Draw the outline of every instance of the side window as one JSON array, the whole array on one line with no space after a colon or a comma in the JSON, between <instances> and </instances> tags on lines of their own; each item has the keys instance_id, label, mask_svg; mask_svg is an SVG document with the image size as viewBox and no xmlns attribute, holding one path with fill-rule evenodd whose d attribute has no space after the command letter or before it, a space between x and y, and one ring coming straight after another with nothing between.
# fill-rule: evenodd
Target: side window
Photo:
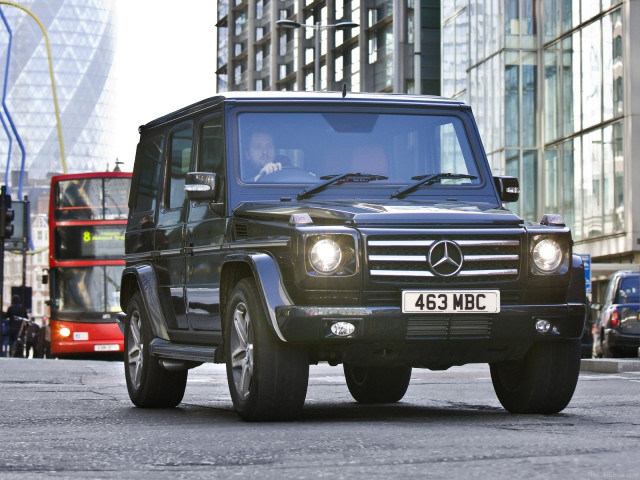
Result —
<instances>
[{"instance_id":1,"label":"side window","mask_svg":"<svg viewBox=\"0 0 640 480\"><path fill-rule=\"evenodd\" d=\"M138 146L135 165L136 169L133 181L134 186L130 200L130 207L133 213L147 212L155 210L158 187L161 169L163 144L162 137L158 136L153 138L142 140Z\"/></svg>"},{"instance_id":2,"label":"side window","mask_svg":"<svg viewBox=\"0 0 640 480\"><path fill-rule=\"evenodd\" d=\"M170 136L169 145L169 155L164 204L165 208L170 209L181 207L185 199L185 193L184 189L186 174L189 170L190 164L193 133L193 126L189 125L173 131Z\"/></svg>"},{"instance_id":3,"label":"side window","mask_svg":"<svg viewBox=\"0 0 640 480\"><path fill-rule=\"evenodd\" d=\"M224 157L223 146L222 123L222 116L217 116L212 119L207 120L202 124L201 131L200 154L198 165L200 171L207 172L212 172L219 174L224 171L223 164Z\"/></svg>"},{"instance_id":4,"label":"side window","mask_svg":"<svg viewBox=\"0 0 640 480\"><path fill-rule=\"evenodd\" d=\"M216 174L219 187L218 186L219 198L223 196L225 180L224 149L224 145L222 127L222 115L217 115L213 118L207 119L202 123L200 133L200 141L199 156L197 166L198 170L204 172L212 172Z\"/></svg>"}]
</instances>

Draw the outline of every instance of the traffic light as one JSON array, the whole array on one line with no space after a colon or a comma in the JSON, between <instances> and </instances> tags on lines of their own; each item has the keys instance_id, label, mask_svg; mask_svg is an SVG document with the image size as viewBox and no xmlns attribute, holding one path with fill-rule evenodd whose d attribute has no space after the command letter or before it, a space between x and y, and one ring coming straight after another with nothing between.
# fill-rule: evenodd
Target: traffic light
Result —
<instances>
[{"instance_id":1,"label":"traffic light","mask_svg":"<svg viewBox=\"0 0 640 480\"><path fill-rule=\"evenodd\" d=\"M0 190L0 238L4 239L12 237L14 230L14 226L12 225L15 215L14 211L11 208L11 196L6 193L6 186L2 186Z\"/></svg>"}]
</instances>

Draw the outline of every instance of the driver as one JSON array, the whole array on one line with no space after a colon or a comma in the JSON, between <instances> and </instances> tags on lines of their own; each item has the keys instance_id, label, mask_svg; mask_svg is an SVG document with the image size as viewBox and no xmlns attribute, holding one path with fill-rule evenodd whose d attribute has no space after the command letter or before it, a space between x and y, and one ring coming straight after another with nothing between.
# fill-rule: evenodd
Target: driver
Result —
<instances>
[{"instance_id":1,"label":"driver","mask_svg":"<svg viewBox=\"0 0 640 480\"><path fill-rule=\"evenodd\" d=\"M255 183L264 176L283 169L283 163L280 161L275 162L275 149L273 139L271 135L265 132L254 132L251 136L248 149L246 153L247 160L246 164L249 168L249 178L252 178Z\"/></svg>"}]
</instances>

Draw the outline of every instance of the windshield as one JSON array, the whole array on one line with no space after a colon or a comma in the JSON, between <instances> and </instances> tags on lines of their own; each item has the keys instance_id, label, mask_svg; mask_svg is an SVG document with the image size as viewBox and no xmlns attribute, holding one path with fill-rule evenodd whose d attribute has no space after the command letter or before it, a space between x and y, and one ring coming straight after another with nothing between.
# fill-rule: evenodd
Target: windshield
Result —
<instances>
[{"instance_id":1,"label":"windshield","mask_svg":"<svg viewBox=\"0 0 640 480\"><path fill-rule=\"evenodd\" d=\"M129 211L127 207L131 178L114 177L112 178L88 178L64 180L58 182L55 186L56 190L54 210L55 220L61 221L70 220L103 220L126 219Z\"/></svg>"},{"instance_id":2,"label":"windshield","mask_svg":"<svg viewBox=\"0 0 640 480\"><path fill-rule=\"evenodd\" d=\"M55 309L59 312L84 312L88 313L95 312L116 312L121 310L119 302L120 282L124 266L96 266L94 267L69 267L52 269L52 281L54 286L55 298L52 298Z\"/></svg>"},{"instance_id":3,"label":"windshield","mask_svg":"<svg viewBox=\"0 0 640 480\"><path fill-rule=\"evenodd\" d=\"M240 179L246 183L286 183L311 185L324 182L333 176L358 173L378 176L373 178L333 183L337 185L362 182L370 185L412 183L428 175L445 173L458 175L440 176L432 184L477 185L481 182L462 121L458 116L419 114L335 112L270 112L266 113L246 112L238 115Z\"/></svg>"}]
</instances>

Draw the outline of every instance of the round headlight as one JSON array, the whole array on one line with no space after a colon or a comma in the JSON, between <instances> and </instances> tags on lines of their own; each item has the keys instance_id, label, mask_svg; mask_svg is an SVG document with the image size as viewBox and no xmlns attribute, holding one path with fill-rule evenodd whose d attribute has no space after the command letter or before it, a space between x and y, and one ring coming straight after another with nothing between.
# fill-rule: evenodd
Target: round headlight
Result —
<instances>
[{"instance_id":1,"label":"round headlight","mask_svg":"<svg viewBox=\"0 0 640 480\"><path fill-rule=\"evenodd\" d=\"M533 260L537 268L544 272L553 272L561 265L563 258L563 252L559 244L555 240L549 239L540 240L534 247L533 252Z\"/></svg>"},{"instance_id":2,"label":"round headlight","mask_svg":"<svg viewBox=\"0 0 640 480\"><path fill-rule=\"evenodd\" d=\"M328 239L322 239L314 244L310 251L310 261L311 265L318 273L325 274L330 274L334 272L339 268L342 261L342 252L340 246L335 241Z\"/></svg>"},{"instance_id":3,"label":"round headlight","mask_svg":"<svg viewBox=\"0 0 640 480\"><path fill-rule=\"evenodd\" d=\"M65 338L70 336L71 335L71 331L70 329L66 327L62 327L59 331L60 335Z\"/></svg>"}]
</instances>

